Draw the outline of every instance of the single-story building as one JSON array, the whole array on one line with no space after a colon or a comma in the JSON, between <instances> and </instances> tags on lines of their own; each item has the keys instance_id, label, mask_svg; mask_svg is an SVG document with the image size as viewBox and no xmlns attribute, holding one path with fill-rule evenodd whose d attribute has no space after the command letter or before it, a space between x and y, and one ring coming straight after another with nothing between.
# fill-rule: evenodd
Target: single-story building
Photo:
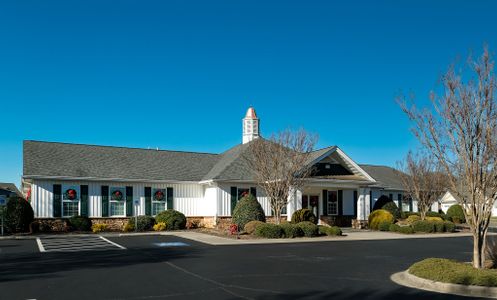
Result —
<instances>
[{"instance_id":1,"label":"single-story building","mask_svg":"<svg viewBox=\"0 0 497 300\"><path fill-rule=\"evenodd\" d=\"M23 196L14 183L0 183L0 202L2 203L6 203L7 199L13 196L17 196L21 197Z\"/></svg>"},{"instance_id":2,"label":"single-story building","mask_svg":"<svg viewBox=\"0 0 497 300\"><path fill-rule=\"evenodd\" d=\"M448 209L453 205L457 204L461 202L457 195L453 191L449 190L440 198L440 200L436 202L432 205L431 211L442 211L443 213L447 213ZM492 209L492 216L497 216L497 202L495 202Z\"/></svg>"},{"instance_id":3,"label":"single-story building","mask_svg":"<svg viewBox=\"0 0 497 300\"><path fill-rule=\"evenodd\" d=\"M241 156L248 148L250 142L260 137L259 119L254 109L249 108L243 121L242 143L220 154L131 148L33 141L23 141L23 184L30 193L30 200L36 218L64 218L76 215L83 215L94 219L111 222L135 215L154 215L166 209L173 208L183 213L189 218L200 219L207 227L229 222L234 206L244 193L249 192L256 196L268 217L272 215L270 204L262 189L254 182L250 166ZM294 211L303 207L311 208L323 223L351 226L353 218L364 223L375 202L383 194L396 201L403 198L402 188L395 179L392 168L380 166L360 165L355 162L337 146L331 146L311 152L309 164L315 167L313 174L307 180L304 188L292 192L284 216L289 219ZM416 209L410 205L399 202L404 209Z\"/></svg>"}]
</instances>

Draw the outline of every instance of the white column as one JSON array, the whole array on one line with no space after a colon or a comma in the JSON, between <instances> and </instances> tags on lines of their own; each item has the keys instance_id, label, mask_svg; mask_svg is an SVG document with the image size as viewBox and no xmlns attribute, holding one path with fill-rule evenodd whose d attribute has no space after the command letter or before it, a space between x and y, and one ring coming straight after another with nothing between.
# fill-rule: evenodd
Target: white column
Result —
<instances>
[{"instance_id":1,"label":"white column","mask_svg":"<svg viewBox=\"0 0 497 300\"><path fill-rule=\"evenodd\" d=\"M287 220L291 222L291 217L293 213L297 210L302 208L302 191L298 189L291 189L289 194L287 206Z\"/></svg>"},{"instance_id":2,"label":"white column","mask_svg":"<svg viewBox=\"0 0 497 300\"><path fill-rule=\"evenodd\" d=\"M370 203L370 188L362 188L362 187L357 189L358 194L357 213L357 219L360 220L367 220L371 210Z\"/></svg>"}]
</instances>

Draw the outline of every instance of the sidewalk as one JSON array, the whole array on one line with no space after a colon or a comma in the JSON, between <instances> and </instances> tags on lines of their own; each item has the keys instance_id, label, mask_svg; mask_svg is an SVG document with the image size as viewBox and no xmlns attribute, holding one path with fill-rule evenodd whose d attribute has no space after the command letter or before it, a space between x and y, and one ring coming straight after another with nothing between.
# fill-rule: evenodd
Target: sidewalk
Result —
<instances>
[{"instance_id":1,"label":"sidewalk","mask_svg":"<svg viewBox=\"0 0 497 300\"><path fill-rule=\"evenodd\" d=\"M466 232L460 233L419 234L402 234L387 232L360 230L356 230L344 229L344 236L329 236L308 238L280 239L238 239L216 236L204 233L189 231L159 232L116 233L103 233L97 234L106 237L141 236L151 236L155 235L174 236L195 241L206 244L218 246L227 245L260 244L302 243L321 242L361 241L370 240L387 240L410 239L440 238L463 237L469 237L472 235ZM71 234L53 234L35 235L13 236L0 236L0 240L31 239L57 237L92 236L96 236L96 234L88 233L75 233ZM497 235L494 233L489 233L489 235Z\"/></svg>"}]
</instances>

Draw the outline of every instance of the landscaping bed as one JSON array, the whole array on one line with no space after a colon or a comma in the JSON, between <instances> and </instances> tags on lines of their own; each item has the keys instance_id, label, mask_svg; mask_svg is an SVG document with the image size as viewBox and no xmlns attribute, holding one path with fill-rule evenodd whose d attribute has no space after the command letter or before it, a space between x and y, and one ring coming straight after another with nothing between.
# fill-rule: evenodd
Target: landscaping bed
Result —
<instances>
[{"instance_id":1,"label":"landscaping bed","mask_svg":"<svg viewBox=\"0 0 497 300\"><path fill-rule=\"evenodd\" d=\"M490 287L497 287L497 269L474 269L471 264L459 262L452 260L440 258L429 258L413 264L409 269L408 272L413 275L421 278L440 282L456 284L470 285Z\"/></svg>"}]
</instances>

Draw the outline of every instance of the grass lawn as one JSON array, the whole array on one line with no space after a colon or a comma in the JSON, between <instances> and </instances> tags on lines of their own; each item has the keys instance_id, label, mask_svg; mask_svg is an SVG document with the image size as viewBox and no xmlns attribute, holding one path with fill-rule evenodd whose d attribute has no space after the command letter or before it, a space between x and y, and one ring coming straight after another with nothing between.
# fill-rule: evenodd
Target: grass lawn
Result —
<instances>
[{"instance_id":1,"label":"grass lawn","mask_svg":"<svg viewBox=\"0 0 497 300\"><path fill-rule=\"evenodd\" d=\"M497 287L497 269L482 269L480 270L473 268L471 264L458 262L453 260L438 258L429 258L413 264L409 269L408 272L413 275L423 278L441 282L458 284L482 286Z\"/></svg>"}]
</instances>

